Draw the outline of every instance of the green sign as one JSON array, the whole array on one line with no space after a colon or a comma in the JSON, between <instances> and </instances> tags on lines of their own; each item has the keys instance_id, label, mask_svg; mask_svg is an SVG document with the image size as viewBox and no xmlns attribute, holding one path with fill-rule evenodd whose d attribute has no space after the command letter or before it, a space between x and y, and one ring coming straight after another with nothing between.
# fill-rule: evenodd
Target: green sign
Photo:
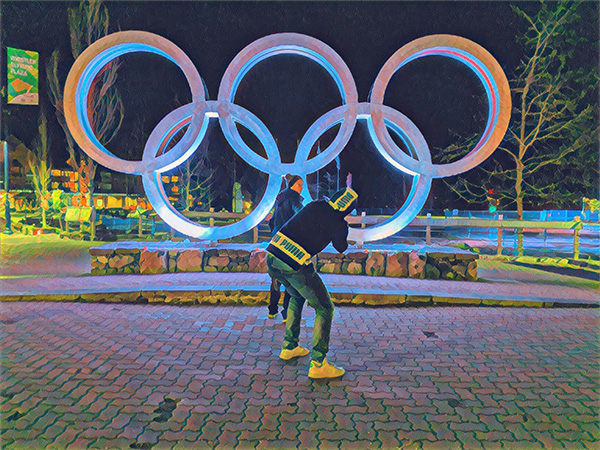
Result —
<instances>
[{"instance_id":1,"label":"green sign","mask_svg":"<svg viewBox=\"0 0 600 450\"><path fill-rule=\"evenodd\" d=\"M80 213L81 212L79 208L73 207L68 207L66 211L65 217L65 221L68 222L74 222L79 221Z\"/></svg>"},{"instance_id":2,"label":"green sign","mask_svg":"<svg viewBox=\"0 0 600 450\"><path fill-rule=\"evenodd\" d=\"M18 49L7 47L7 78L8 96L7 100L9 104L38 105L39 101L38 86L38 64L39 56L37 52Z\"/></svg>"}]
</instances>

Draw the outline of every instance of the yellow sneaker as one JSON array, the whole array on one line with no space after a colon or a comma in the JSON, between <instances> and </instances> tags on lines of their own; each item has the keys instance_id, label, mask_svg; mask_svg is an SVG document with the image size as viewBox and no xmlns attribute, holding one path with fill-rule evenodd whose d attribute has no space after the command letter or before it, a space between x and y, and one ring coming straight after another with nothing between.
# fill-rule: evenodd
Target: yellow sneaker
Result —
<instances>
[{"instance_id":1,"label":"yellow sneaker","mask_svg":"<svg viewBox=\"0 0 600 450\"><path fill-rule=\"evenodd\" d=\"M268 314L268 318L271 319L275 318L277 315L277 313L273 314Z\"/></svg>"},{"instance_id":2,"label":"yellow sneaker","mask_svg":"<svg viewBox=\"0 0 600 450\"><path fill-rule=\"evenodd\" d=\"M313 360L311 360L308 376L313 379L332 378L336 378L342 376L346 371L342 368L337 367L329 363L325 358L321 364Z\"/></svg>"},{"instance_id":3,"label":"yellow sneaker","mask_svg":"<svg viewBox=\"0 0 600 450\"><path fill-rule=\"evenodd\" d=\"M295 348L290 350L286 349L282 349L281 353L280 354L280 358L284 360L290 360L297 357L302 357L308 355L309 351L306 349L299 346Z\"/></svg>"}]
</instances>

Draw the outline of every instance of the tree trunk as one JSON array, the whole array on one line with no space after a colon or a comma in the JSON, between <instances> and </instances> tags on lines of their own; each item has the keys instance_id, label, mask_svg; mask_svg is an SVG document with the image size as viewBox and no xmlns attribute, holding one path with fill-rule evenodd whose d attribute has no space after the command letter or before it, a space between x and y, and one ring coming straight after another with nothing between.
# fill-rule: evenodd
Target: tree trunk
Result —
<instances>
[{"instance_id":1,"label":"tree trunk","mask_svg":"<svg viewBox=\"0 0 600 450\"><path fill-rule=\"evenodd\" d=\"M42 220L42 227L43 229L47 228L46 210L42 207L41 206Z\"/></svg>"},{"instance_id":2,"label":"tree trunk","mask_svg":"<svg viewBox=\"0 0 600 450\"><path fill-rule=\"evenodd\" d=\"M522 187L523 181L523 175L524 165L521 161L517 161L516 170L516 181L515 185L516 199L518 217L518 221L523 219L523 201L524 195Z\"/></svg>"},{"instance_id":3,"label":"tree trunk","mask_svg":"<svg viewBox=\"0 0 600 450\"><path fill-rule=\"evenodd\" d=\"M92 178L88 185L88 203L91 208L90 225L90 242L95 240L96 217L93 191L94 187Z\"/></svg>"},{"instance_id":4,"label":"tree trunk","mask_svg":"<svg viewBox=\"0 0 600 450\"><path fill-rule=\"evenodd\" d=\"M516 199L517 211L518 216L518 220L522 220L523 218L523 198L522 196L518 196Z\"/></svg>"}]
</instances>

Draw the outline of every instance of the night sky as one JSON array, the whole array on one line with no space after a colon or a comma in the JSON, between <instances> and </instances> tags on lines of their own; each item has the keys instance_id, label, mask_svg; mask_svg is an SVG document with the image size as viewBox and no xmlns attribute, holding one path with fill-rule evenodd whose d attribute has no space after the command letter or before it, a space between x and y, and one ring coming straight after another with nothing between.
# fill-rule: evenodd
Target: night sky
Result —
<instances>
[{"instance_id":1,"label":"night sky","mask_svg":"<svg viewBox=\"0 0 600 450\"><path fill-rule=\"evenodd\" d=\"M355 78L360 101L366 101L373 81L386 60L404 44L424 35L446 33L466 37L485 47L498 61L510 78L523 53L515 37L524 31L526 25L512 10L509 2L253 2L123 2L107 2L112 31L136 29L154 32L174 42L191 58L207 86L210 99L216 99L220 80L228 64L239 51L256 39L272 33L293 32L308 34L325 42L342 56ZM457 136L483 130L486 105L482 100L483 91L474 75L456 61L432 56L412 63L395 74L387 90L386 103L408 116L421 129L437 162L436 149L451 144ZM239 88L236 102L256 114L276 136L284 161L292 161L296 143L314 120L342 102L331 77L315 63L296 56L280 56L261 63L248 74ZM177 67L160 57L146 54L133 54L121 58L118 85L125 104L125 121L117 137L109 145L110 150L123 157L139 159L146 137L165 115L191 99L184 77ZM52 116L52 109L46 95L44 63L55 48L60 48L63 57L61 69L65 78L72 62L68 41L67 8L75 3L63 2L2 2L3 45L37 51L40 55L40 96L42 107L51 119L52 158L55 166L66 166L63 133ZM342 173L352 172L363 207L396 207L401 204L408 179L389 166L376 151L364 126L360 125L341 157ZM13 134L26 143L30 143L37 129L38 107L3 105L3 133ZM215 168L226 183L232 183L231 159L240 172L250 170L227 145L217 125L210 132L209 155L215 157ZM581 33L597 37L598 3L590 2L581 6ZM462 207L440 181L436 181L428 208ZM519 6L531 12L535 11L537 4L520 2ZM265 177L259 176L254 190L261 191ZM322 147L334 136L329 132L322 138ZM597 54L590 52L589 58L597 64ZM7 72L3 66L3 81Z\"/></svg>"}]
</instances>

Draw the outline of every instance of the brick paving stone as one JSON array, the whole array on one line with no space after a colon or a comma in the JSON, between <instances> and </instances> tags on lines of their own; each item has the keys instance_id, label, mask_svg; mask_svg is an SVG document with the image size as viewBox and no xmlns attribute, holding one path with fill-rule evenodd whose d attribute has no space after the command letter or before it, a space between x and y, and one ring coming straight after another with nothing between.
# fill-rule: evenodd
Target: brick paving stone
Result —
<instances>
[{"instance_id":1,"label":"brick paving stone","mask_svg":"<svg viewBox=\"0 0 600 450\"><path fill-rule=\"evenodd\" d=\"M316 448L320 443L315 432L308 430L302 430L299 434L297 439L299 443L301 448Z\"/></svg>"},{"instance_id":2,"label":"brick paving stone","mask_svg":"<svg viewBox=\"0 0 600 450\"><path fill-rule=\"evenodd\" d=\"M45 429L42 435L45 438L51 443L55 438L63 433L67 429L68 425L67 423L61 421L57 421Z\"/></svg>"},{"instance_id":3,"label":"brick paving stone","mask_svg":"<svg viewBox=\"0 0 600 450\"><path fill-rule=\"evenodd\" d=\"M223 429L217 440L218 446L224 448L228 448L235 447L238 442L238 438L236 437L240 434L238 432L234 432L224 429Z\"/></svg>"},{"instance_id":4,"label":"brick paving stone","mask_svg":"<svg viewBox=\"0 0 600 450\"><path fill-rule=\"evenodd\" d=\"M315 412L316 418L317 416L319 420L328 421L333 421L335 415L332 408L325 406L321 406L323 407L316 407Z\"/></svg>"},{"instance_id":5,"label":"brick paving stone","mask_svg":"<svg viewBox=\"0 0 600 450\"><path fill-rule=\"evenodd\" d=\"M240 422L227 422L222 426L222 430L226 430L231 431L240 432L244 431L249 432L249 436L253 432L258 430L260 426L259 422L244 421Z\"/></svg>"},{"instance_id":6,"label":"brick paving stone","mask_svg":"<svg viewBox=\"0 0 600 450\"><path fill-rule=\"evenodd\" d=\"M372 423L366 422L362 422L358 421L360 422L355 422L355 429L357 433L357 440L374 440L376 437L376 432L374 428Z\"/></svg>"},{"instance_id":7,"label":"brick paving stone","mask_svg":"<svg viewBox=\"0 0 600 450\"><path fill-rule=\"evenodd\" d=\"M1 314L28 315L0 341L0 350L7 358L0 389L13 394L11 399L0 398L3 418L17 410L27 413L2 432L4 441L14 448L38 448L44 444L75 448L99 444L115 447L115 443L154 442L162 448L213 448L220 440L236 442L239 448L297 445L310 448L341 444L341 448L389 447L395 438L402 448L444 448L440 443L483 448L594 448L600 439L597 364L600 345L595 338L600 321L594 309L506 309L490 307L406 308L338 308L332 334L332 354L349 372L336 382L311 382L306 375L307 366L303 360L283 365L277 357L284 329L266 323L262 307L193 307L66 303L4 303ZM153 422L156 409L165 396L181 399L167 422ZM424 339L422 330L436 330L438 340ZM12 362L19 354L29 365ZM309 315L304 326L310 328L314 316ZM576 358L564 349L577 349ZM70 326L71 337L64 334L65 326ZM55 307L60 313L46 314Z\"/></svg>"},{"instance_id":8,"label":"brick paving stone","mask_svg":"<svg viewBox=\"0 0 600 450\"><path fill-rule=\"evenodd\" d=\"M206 422L203 427L200 436L202 439L211 441L216 439L220 436L221 432L220 428L222 424L214 422Z\"/></svg>"},{"instance_id":9,"label":"brick paving stone","mask_svg":"<svg viewBox=\"0 0 600 450\"><path fill-rule=\"evenodd\" d=\"M437 440L455 440L456 436L454 430L450 428L449 423L445 423L431 422L430 424L430 428L433 434L435 435Z\"/></svg>"},{"instance_id":10,"label":"brick paving stone","mask_svg":"<svg viewBox=\"0 0 600 450\"><path fill-rule=\"evenodd\" d=\"M278 439L287 440L291 441L296 440L300 432L297 427L297 423L281 422L281 424L278 428L279 433L277 437Z\"/></svg>"},{"instance_id":11,"label":"brick paving stone","mask_svg":"<svg viewBox=\"0 0 600 450\"><path fill-rule=\"evenodd\" d=\"M431 428L426 416L419 414L410 414L410 413L406 415L407 417L407 423L411 424L411 429L414 430L430 431Z\"/></svg>"},{"instance_id":12,"label":"brick paving stone","mask_svg":"<svg viewBox=\"0 0 600 450\"><path fill-rule=\"evenodd\" d=\"M483 449L485 448L481 442L477 439L477 435L471 431L456 431L455 434L457 440L462 444L463 448Z\"/></svg>"},{"instance_id":13,"label":"brick paving stone","mask_svg":"<svg viewBox=\"0 0 600 450\"><path fill-rule=\"evenodd\" d=\"M69 444L75 440L79 432L75 429L67 426L67 428L59 435L54 438L52 442L52 445L58 448L65 448L69 446Z\"/></svg>"},{"instance_id":14,"label":"brick paving stone","mask_svg":"<svg viewBox=\"0 0 600 450\"><path fill-rule=\"evenodd\" d=\"M253 449L257 448L259 442L258 440L250 439L238 439L238 444L237 448L242 449Z\"/></svg>"},{"instance_id":15,"label":"brick paving stone","mask_svg":"<svg viewBox=\"0 0 600 450\"><path fill-rule=\"evenodd\" d=\"M410 440L417 441L415 440L424 441L428 441L432 442L436 440L435 436L432 432L428 431L420 430L413 430L409 432L408 431L407 435ZM403 432L398 432L396 436L400 437L404 435Z\"/></svg>"},{"instance_id":16,"label":"brick paving stone","mask_svg":"<svg viewBox=\"0 0 600 450\"><path fill-rule=\"evenodd\" d=\"M144 430L144 425L139 422L130 422L122 431L119 435L125 438L130 439L136 439Z\"/></svg>"},{"instance_id":17,"label":"brick paving stone","mask_svg":"<svg viewBox=\"0 0 600 450\"><path fill-rule=\"evenodd\" d=\"M361 449L376 448L376 447L373 442L374 441L366 440L358 440L354 441L344 441L340 443L340 449Z\"/></svg>"},{"instance_id":18,"label":"brick paving stone","mask_svg":"<svg viewBox=\"0 0 600 450\"><path fill-rule=\"evenodd\" d=\"M319 439L320 443L319 448L322 449L339 449L341 445L341 442L337 440L333 440Z\"/></svg>"},{"instance_id":19,"label":"brick paving stone","mask_svg":"<svg viewBox=\"0 0 600 450\"><path fill-rule=\"evenodd\" d=\"M401 445L401 441L398 440L397 432L386 431L382 430L377 430L376 434L379 445L383 448L397 448Z\"/></svg>"}]
</instances>

